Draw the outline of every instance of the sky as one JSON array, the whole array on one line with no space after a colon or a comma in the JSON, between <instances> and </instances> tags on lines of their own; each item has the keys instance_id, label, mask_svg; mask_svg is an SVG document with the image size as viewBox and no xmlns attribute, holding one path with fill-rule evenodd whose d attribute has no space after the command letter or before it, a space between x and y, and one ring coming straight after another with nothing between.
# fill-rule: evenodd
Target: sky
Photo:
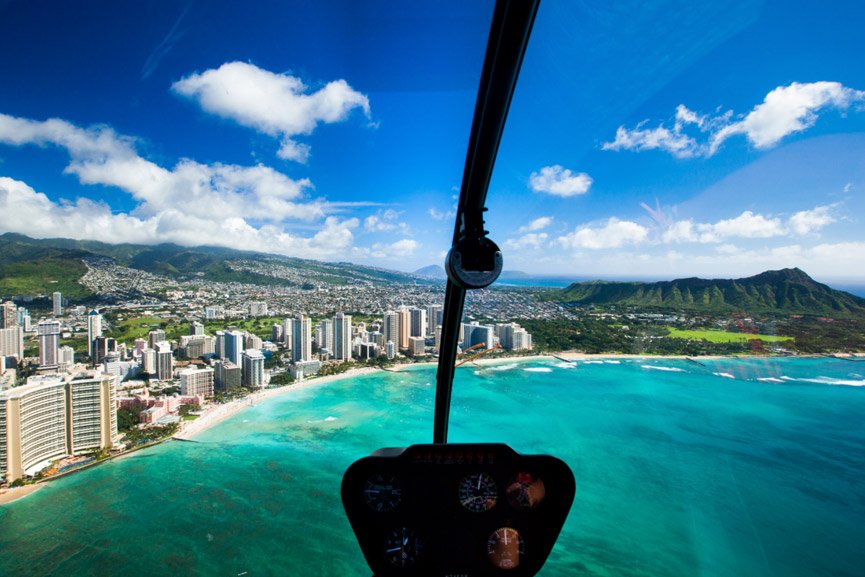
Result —
<instances>
[{"instance_id":1,"label":"sky","mask_svg":"<svg viewBox=\"0 0 865 577\"><path fill-rule=\"evenodd\" d=\"M449 246L474 104L493 8L492 2L308 1L252 2L53 2L0 0L0 232L147 244L215 245L330 261L348 261L407 271L442 262ZM490 236L503 248L506 269L541 275L610 278L738 277L795 265L822 281L865 282L865 71L863 67L865 6L860 3L638 1L624 2L542 0L505 131L488 196Z\"/></svg>"}]
</instances>

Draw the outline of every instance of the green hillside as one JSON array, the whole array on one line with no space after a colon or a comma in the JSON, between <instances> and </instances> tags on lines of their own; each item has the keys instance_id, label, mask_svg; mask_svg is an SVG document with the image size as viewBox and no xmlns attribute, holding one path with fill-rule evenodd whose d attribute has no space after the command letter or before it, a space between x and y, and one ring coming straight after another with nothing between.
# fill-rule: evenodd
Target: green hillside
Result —
<instances>
[{"instance_id":1,"label":"green hillside","mask_svg":"<svg viewBox=\"0 0 865 577\"><path fill-rule=\"evenodd\" d=\"M766 272L742 279L707 279L691 278L652 283L595 281L575 283L552 295L553 300L582 305L622 305L646 308L687 309L711 312L746 311L753 313L766 312L779 312L791 314L806 314L829 315L865 313L865 300L845 292L835 290L814 280L798 268Z\"/></svg>"}]
</instances>

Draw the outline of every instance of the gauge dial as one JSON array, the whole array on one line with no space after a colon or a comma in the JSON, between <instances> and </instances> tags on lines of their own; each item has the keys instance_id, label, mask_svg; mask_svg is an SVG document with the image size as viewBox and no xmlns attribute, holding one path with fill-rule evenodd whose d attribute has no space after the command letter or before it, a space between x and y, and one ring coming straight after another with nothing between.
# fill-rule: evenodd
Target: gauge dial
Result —
<instances>
[{"instance_id":1,"label":"gauge dial","mask_svg":"<svg viewBox=\"0 0 865 577\"><path fill-rule=\"evenodd\" d=\"M397 567L406 567L414 564L421 552L422 547L421 543L414 530L403 527L394 530L389 533L385 541L384 552L385 558L393 565Z\"/></svg>"},{"instance_id":2,"label":"gauge dial","mask_svg":"<svg viewBox=\"0 0 865 577\"><path fill-rule=\"evenodd\" d=\"M510 504L513 508L522 511L527 511L535 509L544 500L545 494L545 486L542 479L530 473L524 472L520 472L514 478L507 488L507 497Z\"/></svg>"},{"instance_id":3,"label":"gauge dial","mask_svg":"<svg viewBox=\"0 0 865 577\"><path fill-rule=\"evenodd\" d=\"M478 473L463 478L459 485L459 498L461 505L470 511L475 512L483 512L488 511L495 507L498 496L498 488L493 478L489 475L485 473Z\"/></svg>"},{"instance_id":4,"label":"gauge dial","mask_svg":"<svg viewBox=\"0 0 865 577\"><path fill-rule=\"evenodd\" d=\"M504 527L498 529L490 535L487 541L487 551L490 562L496 567L502 569L512 569L518 567L520 560L524 553L524 542L521 536L515 529L508 527Z\"/></svg>"},{"instance_id":5,"label":"gauge dial","mask_svg":"<svg viewBox=\"0 0 865 577\"><path fill-rule=\"evenodd\" d=\"M389 475L375 474L367 480L363 490L365 500L368 506L375 511L380 512L387 512L393 510L399 505L401 498L401 488L398 479Z\"/></svg>"}]
</instances>

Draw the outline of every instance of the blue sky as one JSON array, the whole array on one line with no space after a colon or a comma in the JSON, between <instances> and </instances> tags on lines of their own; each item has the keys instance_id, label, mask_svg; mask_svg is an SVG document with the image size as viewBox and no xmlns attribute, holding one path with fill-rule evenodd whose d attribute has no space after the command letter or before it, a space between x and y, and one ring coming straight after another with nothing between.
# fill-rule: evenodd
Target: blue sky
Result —
<instances>
[{"instance_id":1,"label":"blue sky","mask_svg":"<svg viewBox=\"0 0 865 577\"><path fill-rule=\"evenodd\" d=\"M404 270L441 262L453 227L453 213L492 9L492 2L262 2L242 7L233 3L56 3L0 1L0 229L42 237L91 238L108 242L215 244L324 260L345 260ZM506 268L540 274L611 277L744 276L773 268L799 266L820 280L865 281L865 201L865 76L862 69L864 8L858 3L820 5L790 2L571 2L546 0L542 3L511 111L489 195L488 227L505 252Z\"/></svg>"}]
</instances>

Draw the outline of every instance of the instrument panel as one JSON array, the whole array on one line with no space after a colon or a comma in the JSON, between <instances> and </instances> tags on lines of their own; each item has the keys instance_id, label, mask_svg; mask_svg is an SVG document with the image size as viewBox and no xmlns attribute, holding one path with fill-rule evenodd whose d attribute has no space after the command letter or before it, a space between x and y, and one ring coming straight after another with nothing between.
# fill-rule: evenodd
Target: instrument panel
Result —
<instances>
[{"instance_id":1,"label":"instrument panel","mask_svg":"<svg viewBox=\"0 0 865 577\"><path fill-rule=\"evenodd\" d=\"M522 577L536 575L551 551L570 509L575 493L574 477L567 465L557 458L544 455L520 455L505 444L442 444L438 445L414 445L405 449L383 449L357 461L346 471L342 485L342 500L350 522L366 559L375 576L402 576L471 577L490 575Z\"/></svg>"}]
</instances>

